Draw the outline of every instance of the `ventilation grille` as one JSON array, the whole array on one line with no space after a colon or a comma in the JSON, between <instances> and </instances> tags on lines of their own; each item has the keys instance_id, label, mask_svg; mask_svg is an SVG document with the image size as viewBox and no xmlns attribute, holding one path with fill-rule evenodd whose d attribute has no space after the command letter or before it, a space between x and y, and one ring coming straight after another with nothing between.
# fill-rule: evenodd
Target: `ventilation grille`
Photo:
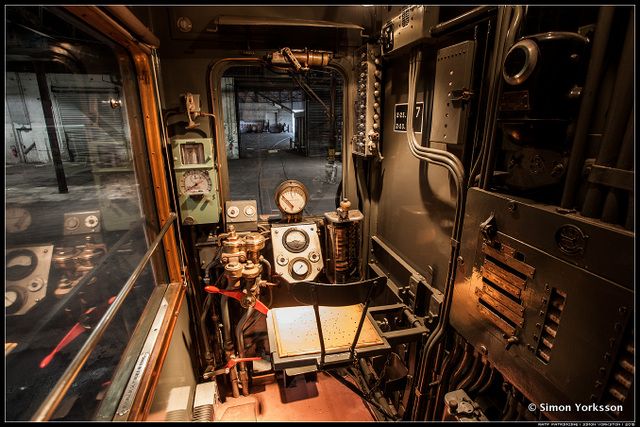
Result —
<instances>
[{"instance_id":1,"label":"ventilation grille","mask_svg":"<svg viewBox=\"0 0 640 427\"><path fill-rule=\"evenodd\" d=\"M634 353L635 349L634 338L634 332L632 324L630 323L624 336L616 362L612 368L608 383L604 391L603 402L606 405L623 405L629 396L632 389L635 369L634 362ZM610 414L617 418L621 416L621 412L614 411Z\"/></svg>"},{"instance_id":2,"label":"ventilation grille","mask_svg":"<svg viewBox=\"0 0 640 427\"><path fill-rule=\"evenodd\" d=\"M549 298L549 303L545 319L540 331L540 335L538 345L536 352L537 357L548 364L551 358L551 354L560 323L562 313L564 309L566 300L566 293L554 288L551 291Z\"/></svg>"},{"instance_id":3,"label":"ventilation grille","mask_svg":"<svg viewBox=\"0 0 640 427\"><path fill-rule=\"evenodd\" d=\"M522 297L522 293L526 286L528 278L533 276L534 268L524 263L524 255L503 244L496 248L483 244L483 250L485 257L481 270L482 278L482 287L476 288L476 294L478 298L478 310L504 334L511 336L515 335L517 330L524 326L524 307Z\"/></svg>"},{"instance_id":4,"label":"ventilation grille","mask_svg":"<svg viewBox=\"0 0 640 427\"><path fill-rule=\"evenodd\" d=\"M410 10L411 9L407 8L402 11L401 20L401 26L402 28L406 27L409 23L410 17Z\"/></svg>"}]
</instances>

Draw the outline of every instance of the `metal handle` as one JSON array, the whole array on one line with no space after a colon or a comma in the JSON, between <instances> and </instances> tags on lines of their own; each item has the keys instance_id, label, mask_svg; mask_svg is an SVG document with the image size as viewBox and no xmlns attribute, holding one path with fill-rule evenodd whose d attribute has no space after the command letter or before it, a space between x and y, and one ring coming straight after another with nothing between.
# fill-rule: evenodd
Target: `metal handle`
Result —
<instances>
[{"instance_id":1,"label":"metal handle","mask_svg":"<svg viewBox=\"0 0 640 427\"><path fill-rule=\"evenodd\" d=\"M101 338L120 308L150 259L162 240L164 236L178 216L175 213L171 212L159 233L111 305L84 344L34 415L31 421L44 421L49 420L61 402L72 383L77 376Z\"/></svg>"}]
</instances>

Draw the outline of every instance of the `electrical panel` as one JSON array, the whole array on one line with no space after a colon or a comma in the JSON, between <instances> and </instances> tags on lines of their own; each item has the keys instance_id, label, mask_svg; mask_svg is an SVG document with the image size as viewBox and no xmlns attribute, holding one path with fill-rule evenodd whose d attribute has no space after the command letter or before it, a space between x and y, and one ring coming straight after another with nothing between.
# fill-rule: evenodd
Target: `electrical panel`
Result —
<instances>
[{"instance_id":1,"label":"electrical panel","mask_svg":"<svg viewBox=\"0 0 640 427\"><path fill-rule=\"evenodd\" d=\"M322 257L321 246L316 223L297 223L289 225L273 225L271 229L271 239L273 247L273 254L275 261L274 269L276 274L280 275L286 282L291 283L314 280L323 269L324 265Z\"/></svg>"},{"instance_id":2,"label":"electrical panel","mask_svg":"<svg viewBox=\"0 0 640 427\"><path fill-rule=\"evenodd\" d=\"M179 199L179 207L182 224L186 225L207 224L219 222L221 209L218 184L213 155L213 142L211 138L201 138L181 139L175 138L171 141L176 183Z\"/></svg>"},{"instance_id":3,"label":"electrical panel","mask_svg":"<svg viewBox=\"0 0 640 427\"><path fill-rule=\"evenodd\" d=\"M430 28L438 24L439 10L439 6L432 6L415 5L407 7L398 15L393 18L382 27L382 52L386 55L406 46L410 45L430 37Z\"/></svg>"},{"instance_id":4,"label":"electrical panel","mask_svg":"<svg viewBox=\"0 0 640 427\"><path fill-rule=\"evenodd\" d=\"M356 54L357 93L355 104L355 120L356 126L352 143L352 153L362 156L371 156L377 154L381 131L381 108L382 78L380 55L380 45L366 44L359 49Z\"/></svg>"},{"instance_id":5,"label":"electrical panel","mask_svg":"<svg viewBox=\"0 0 640 427\"><path fill-rule=\"evenodd\" d=\"M225 218L227 226L233 224L236 231L256 231L258 228L257 223L258 217L257 204L256 200L241 200L239 201L229 201L225 202Z\"/></svg>"},{"instance_id":6,"label":"electrical panel","mask_svg":"<svg viewBox=\"0 0 640 427\"><path fill-rule=\"evenodd\" d=\"M460 256L463 261L457 273L451 310L451 325L478 350L484 349L490 362L531 401L558 404L577 402L600 404L632 404L630 386L635 362L629 356L628 336L633 334L633 258L617 256L633 251L633 233L622 230L617 231L605 230L575 215L562 214L544 206L477 189L470 189L468 196ZM586 414L568 411L548 413L552 419L575 419ZM610 411L609 416L614 419L619 415ZM616 251L606 250L615 246Z\"/></svg>"},{"instance_id":7,"label":"electrical panel","mask_svg":"<svg viewBox=\"0 0 640 427\"><path fill-rule=\"evenodd\" d=\"M37 303L43 300L46 295L53 252L53 245L41 245L8 249L6 253L5 280L5 312L7 316L18 315L23 315L33 308Z\"/></svg>"},{"instance_id":8,"label":"electrical panel","mask_svg":"<svg viewBox=\"0 0 640 427\"><path fill-rule=\"evenodd\" d=\"M452 144L463 144L469 110L468 104L473 93L471 89L474 57L476 42L471 39L439 50L437 54L434 90L431 133L429 140L433 142Z\"/></svg>"}]
</instances>

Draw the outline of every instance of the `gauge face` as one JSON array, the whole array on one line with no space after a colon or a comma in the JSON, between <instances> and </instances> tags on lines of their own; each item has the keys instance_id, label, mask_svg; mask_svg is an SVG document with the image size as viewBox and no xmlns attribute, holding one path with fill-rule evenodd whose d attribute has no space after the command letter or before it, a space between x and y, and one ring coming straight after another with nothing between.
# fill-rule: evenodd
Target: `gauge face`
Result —
<instances>
[{"instance_id":1,"label":"gauge face","mask_svg":"<svg viewBox=\"0 0 640 427\"><path fill-rule=\"evenodd\" d=\"M281 184L276 191L276 202L279 209L285 214L294 215L303 211L307 203L308 195L307 191L303 184L298 181L290 180Z\"/></svg>"},{"instance_id":2,"label":"gauge face","mask_svg":"<svg viewBox=\"0 0 640 427\"><path fill-rule=\"evenodd\" d=\"M298 229L294 228L285 232L283 236L283 244L287 250L294 253L298 253L304 251L308 247L309 243L309 236L304 232Z\"/></svg>"},{"instance_id":3,"label":"gauge face","mask_svg":"<svg viewBox=\"0 0 640 427\"><path fill-rule=\"evenodd\" d=\"M303 279L309 275L311 269L309 264L307 260L300 258L293 261L291 265L291 276L298 280Z\"/></svg>"},{"instance_id":4,"label":"gauge face","mask_svg":"<svg viewBox=\"0 0 640 427\"><path fill-rule=\"evenodd\" d=\"M13 233L25 231L31 225L32 219L31 215L26 209L18 207L11 207L6 209L5 213L6 221L6 231L9 233Z\"/></svg>"},{"instance_id":5,"label":"gauge face","mask_svg":"<svg viewBox=\"0 0 640 427\"><path fill-rule=\"evenodd\" d=\"M211 192L212 184L207 171L201 170L193 170L185 172L180 183L182 193L188 195L203 195Z\"/></svg>"}]
</instances>

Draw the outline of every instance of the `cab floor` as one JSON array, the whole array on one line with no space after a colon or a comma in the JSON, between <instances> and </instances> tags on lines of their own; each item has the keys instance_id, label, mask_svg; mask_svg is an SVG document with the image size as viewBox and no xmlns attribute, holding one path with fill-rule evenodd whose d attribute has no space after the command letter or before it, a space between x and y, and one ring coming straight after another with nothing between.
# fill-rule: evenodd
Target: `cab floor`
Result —
<instances>
[{"instance_id":1,"label":"cab floor","mask_svg":"<svg viewBox=\"0 0 640 427\"><path fill-rule=\"evenodd\" d=\"M262 389L252 390L251 396L241 396L237 398L227 398L226 402L216 408L215 417L217 421L374 421L373 417L362 400L350 390L326 373L318 373L316 381L305 380L302 376L296 377L285 390L281 381L264 385Z\"/></svg>"}]
</instances>

